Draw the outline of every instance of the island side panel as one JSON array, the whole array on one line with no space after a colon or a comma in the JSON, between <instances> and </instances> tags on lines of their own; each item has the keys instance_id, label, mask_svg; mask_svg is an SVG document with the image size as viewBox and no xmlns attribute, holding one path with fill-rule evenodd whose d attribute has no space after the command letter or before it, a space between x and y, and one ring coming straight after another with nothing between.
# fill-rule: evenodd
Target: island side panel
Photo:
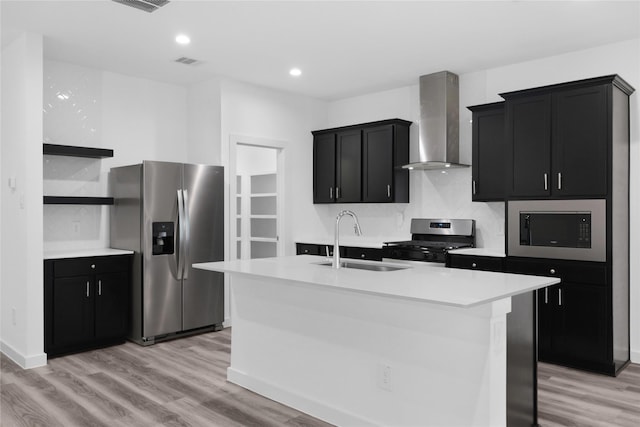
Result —
<instances>
[{"instance_id":1,"label":"island side panel","mask_svg":"<svg viewBox=\"0 0 640 427\"><path fill-rule=\"evenodd\" d=\"M473 308L455 308L411 300L329 288L303 283L231 273L232 310L232 351L228 379L244 387L337 425L443 426L448 425L506 425L506 315L510 310L510 298Z\"/></svg>"}]
</instances>

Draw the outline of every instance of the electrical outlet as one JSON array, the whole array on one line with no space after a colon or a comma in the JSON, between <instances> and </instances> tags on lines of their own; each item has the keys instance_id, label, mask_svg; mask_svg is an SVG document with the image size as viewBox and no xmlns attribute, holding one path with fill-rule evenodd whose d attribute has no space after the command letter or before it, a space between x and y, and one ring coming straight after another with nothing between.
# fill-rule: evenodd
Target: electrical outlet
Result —
<instances>
[{"instance_id":1,"label":"electrical outlet","mask_svg":"<svg viewBox=\"0 0 640 427\"><path fill-rule=\"evenodd\" d=\"M378 366L377 385L382 389L388 391L392 391L392 370L391 366L384 364L379 364Z\"/></svg>"}]
</instances>

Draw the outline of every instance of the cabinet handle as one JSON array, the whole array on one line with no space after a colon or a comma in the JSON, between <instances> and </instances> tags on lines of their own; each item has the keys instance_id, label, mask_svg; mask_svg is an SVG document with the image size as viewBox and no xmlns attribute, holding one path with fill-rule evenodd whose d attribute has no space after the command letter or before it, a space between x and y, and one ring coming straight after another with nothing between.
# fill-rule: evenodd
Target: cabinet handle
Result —
<instances>
[{"instance_id":1,"label":"cabinet handle","mask_svg":"<svg viewBox=\"0 0 640 427\"><path fill-rule=\"evenodd\" d=\"M95 264L92 264L91 267L93 269L95 269Z\"/></svg>"},{"instance_id":2,"label":"cabinet handle","mask_svg":"<svg viewBox=\"0 0 640 427\"><path fill-rule=\"evenodd\" d=\"M90 284L88 280L86 283L86 296L88 299L90 292Z\"/></svg>"},{"instance_id":3,"label":"cabinet handle","mask_svg":"<svg viewBox=\"0 0 640 427\"><path fill-rule=\"evenodd\" d=\"M548 304L548 288L545 288L544 300L545 304Z\"/></svg>"},{"instance_id":4,"label":"cabinet handle","mask_svg":"<svg viewBox=\"0 0 640 427\"><path fill-rule=\"evenodd\" d=\"M548 190L548 177L547 173L544 173L544 190Z\"/></svg>"},{"instance_id":5,"label":"cabinet handle","mask_svg":"<svg viewBox=\"0 0 640 427\"><path fill-rule=\"evenodd\" d=\"M554 275L555 273L556 275L556 270L552 268L551 270L550 268L550 274Z\"/></svg>"},{"instance_id":6,"label":"cabinet handle","mask_svg":"<svg viewBox=\"0 0 640 427\"><path fill-rule=\"evenodd\" d=\"M562 188L562 175L559 171L558 176L558 190L561 190Z\"/></svg>"},{"instance_id":7,"label":"cabinet handle","mask_svg":"<svg viewBox=\"0 0 640 427\"><path fill-rule=\"evenodd\" d=\"M366 256L363 252L361 255L362 260L363 259L367 258L366 257Z\"/></svg>"},{"instance_id":8,"label":"cabinet handle","mask_svg":"<svg viewBox=\"0 0 640 427\"><path fill-rule=\"evenodd\" d=\"M561 288L558 288L558 306L562 306L562 292Z\"/></svg>"},{"instance_id":9,"label":"cabinet handle","mask_svg":"<svg viewBox=\"0 0 640 427\"><path fill-rule=\"evenodd\" d=\"M476 268L477 266L477 265L474 261L471 265L472 268Z\"/></svg>"},{"instance_id":10,"label":"cabinet handle","mask_svg":"<svg viewBox=\"0 0 640 427\"><path fill-rule=\"evenodd\" d=\"M330 187L330 199L333 200L333 187Z\"/></svg>"},{"instance_id":11,"label":"cabinet handle","mask_svg":"<svg viewBox=\"0 0 640 427\"><path fill-rule=\"evenodd\" d=\"M476 195L476 181L474 180L472 180L472 191L473 195Z\"/></svg>"},{"instance_id":12,"label":"cabinet handle","mask_svg":"<svg viewBox=\"0 0 640 427\"><path fill-rule=\"evenodd\" d=\"M340 197L340 191L339 187L336 187L336 199L339 199Z\"/></svg>"},{"instance_id":13,"label":"cabinet handle","mask_svg":"<svg viewBox=\"0 0 640 427\"><path fill-rule=\"evenodd\" d=\"M101 296L101 280L99 280L98 283L98 295Z\"/></svg>"},{"instance_id":14,"label":"cabinet handle","mask_svg":"<svg viewBox=\"0 0 640 427\"><path fill-rule=\"evenodd\" d=\"M325 252L327 257L330 257L330 254L329 245L326 245L325 248Z\"/></svg>"},{"instance_id":15,"label":"cabinet handle","mask_svg":"<svg viewBox=\"0 0 640 427\"><path fill-rule=\"evenodd\" d=\"M387 188L387 197L389 198L391 197L391 193L390 186L388 183Z\"/></svg>"}]
</instances>

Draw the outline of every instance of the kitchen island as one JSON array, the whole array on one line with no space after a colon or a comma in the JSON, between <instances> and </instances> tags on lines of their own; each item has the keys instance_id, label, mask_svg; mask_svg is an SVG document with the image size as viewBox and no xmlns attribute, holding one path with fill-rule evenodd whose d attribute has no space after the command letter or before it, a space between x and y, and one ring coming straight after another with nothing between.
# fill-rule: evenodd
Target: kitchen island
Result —
<instances>
[{"instance_id":1,"label":"kitchen island","mask_svg":"<svg viewBox=\"0 0 640 427\"><path fill-rule=\"evenodd\" d=\"M274 258L195 264L195 268L230 273L232 332L231 365L228 369L228 380L270 398L337 425L348 426L482 426L506 426L506 316L511 310L511 297L556 283L559 279L467 270L448 269L433 263L402 265L406 268L389 271L371 271L352 268L332 269L324 258L315 256L294 256ZM351 261L355 264L384 264L373 262Z\"/></svg>"}]
</instances>

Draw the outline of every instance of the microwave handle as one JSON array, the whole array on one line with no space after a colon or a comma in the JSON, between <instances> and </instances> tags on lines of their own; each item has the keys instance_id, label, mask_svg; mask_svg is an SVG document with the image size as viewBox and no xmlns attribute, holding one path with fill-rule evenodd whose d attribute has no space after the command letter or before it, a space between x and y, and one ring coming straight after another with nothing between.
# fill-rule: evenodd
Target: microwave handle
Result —
<instances>
[{"instance_id":1,"label":"microwave handle","mask_svg":"<svg viewBox=\"0 0 640 427\"><path fill-rule=\"evenodd\" d=\"M524 215L520 220L520 244L526 246L531 246L531 234L530 219L530 215Z\"/></svg>"}]
</instances>

